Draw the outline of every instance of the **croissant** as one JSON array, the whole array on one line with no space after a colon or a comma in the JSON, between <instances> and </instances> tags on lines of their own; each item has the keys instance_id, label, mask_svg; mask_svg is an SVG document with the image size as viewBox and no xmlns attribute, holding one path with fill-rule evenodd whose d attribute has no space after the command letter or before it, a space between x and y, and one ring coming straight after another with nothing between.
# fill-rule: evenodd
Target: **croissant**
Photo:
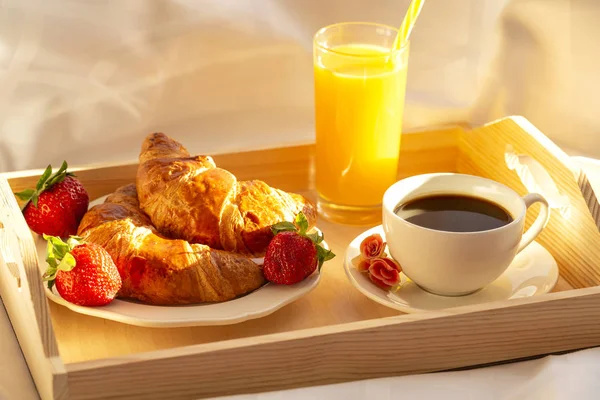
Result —
<instances>
[{"instance_id":1,"label":"croissant","mask_svg":"<svg viewBox=\"0 0 600 400\"><path fill-rule=\"evenodd\" d=\"M256 257L263 256L272 237L271 225L283 221L292 221L301 210L305 215L311 228L316 224L317 213L315 206L302 196L273 188L261 180L239 181L228 171L217 167L210 156L191 156L181 144L162 133L152 133L143 141L136 181L136 185L141 209L149 216L154 226L164 235L206 245L214 248Z\"/></svg>"},{"instance_id":2,"label":"croissant","mask_svg":"<svg viewBox=\"0 0 600 400\"><path fill-rule=\"evenodd\" d=\"M249 258L240 255L212 249L208 246L199 244L191 244L183 240L164 238L152 225L150 220L139 207L135 185L131 184L120 188L114 193L108 196L104 203L92 207L84 216L78 228L78 234L88 241L101 245L111 256L116 264L122 279L122 285L118 297L136 299L148 304L167 305L226 301L253 291L266 283L260 267Z\"/></svg>"}]
</instances>

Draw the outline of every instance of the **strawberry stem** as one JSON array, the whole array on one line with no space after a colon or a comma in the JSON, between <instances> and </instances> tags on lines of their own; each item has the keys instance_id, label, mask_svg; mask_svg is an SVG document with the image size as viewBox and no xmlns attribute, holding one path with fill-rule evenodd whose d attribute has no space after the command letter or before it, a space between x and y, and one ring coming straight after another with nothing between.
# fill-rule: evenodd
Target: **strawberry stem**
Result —
<instances>
[{"instance_id":1,"label":"strawberry stem","mask_svg":"<svg viewBox=\"0 0 600 400\"><path fill-rule=\"evenodd\" d=\"M66 271L71 271L76 265L76 261L70 252L81 243L82 238L77 236L70 236L66 243L60 237L46 235L42 235L47 242L46 262L48 263L48 267L43 276L43 280L48 282L48 287L51 291L54 284L56 276L59 270Z\"/></svg>"},{"instance_id":2,"label":"strawberry stem","mask_svg":"<svg viewBox=\"0 0 600 400\"><path fill-rule=\"evenodd\" d=\"M298 227L300 235L301 235L305 236L309 226L308 221L304 214L301 212L299 212L296 217L295 221L295 225Z\"/></svg>"},{"instance_id":3,"label":"strawberry stem","mask_svg":"<svg viewBox=\"0 0 600 400\"><path fill-rule=\"evenodd\" d=\"M288 221L285 221L272 225L271 228L273 234L276 235L281 232L288 231L297 231L296 227L293 223Z\"/></svg>"},{"instance_id":4,"label":"strawberry stem","mask_svg":"<svg viewBox=\"0 0 600 400\"><path fill-rule=\"evenodd\" d=\"M333 259L336 255L330 250L328 250L321 246L321 245L317 244L316 246L317 252L317 256L319 264L318 265L318 269L320 272L322 265L323 267L324 262Z\"/></svg>"},{"instance_id":5,"label":"strawberry stem","mask_svg":"<svg viewBox=\"0 0 600 400\"><path fill-rule=\"evenodd\" d=\"M61 166L53 175L51 165L48 165L38 181L35 189L27 189L13 194L25 202L22 211L31 202L36 208L37 206L39 197L44 191L49 189L54 185L64 180L68 176L76 176L66 170L68 166L66 161L63 161Z\"/></svg>"}]
</instances>

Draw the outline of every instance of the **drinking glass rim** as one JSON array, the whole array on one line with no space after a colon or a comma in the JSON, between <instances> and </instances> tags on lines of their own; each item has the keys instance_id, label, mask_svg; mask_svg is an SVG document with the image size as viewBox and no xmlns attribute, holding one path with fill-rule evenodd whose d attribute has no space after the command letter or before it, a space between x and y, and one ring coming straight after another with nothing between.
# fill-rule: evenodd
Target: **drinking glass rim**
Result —
<instances>
[{"instance_id":1,"label":"drinking glass rim","mask_svg":"<svg viewBox=\"0 0 600 400\"><path fill-rule=\"evenodd\" d=\"M317 37L327 30L340 26L351 25L363 25L384 28L391 30L397 34L399 29L387 24L372 22L362 22L356 21L354 22L341 22L328 25L321 28L314 34L313 39L314 45L325 51L348 57L358 57L363 58L367 57L374 58L388 57L388 54L358 55L354 53L347 52L336 50L335 49L321 44L317 39ZM390 54L395 54L403 52L409 47L410 40L408 40L398 49L390 51Z\"/></svg>"}]
</instances>

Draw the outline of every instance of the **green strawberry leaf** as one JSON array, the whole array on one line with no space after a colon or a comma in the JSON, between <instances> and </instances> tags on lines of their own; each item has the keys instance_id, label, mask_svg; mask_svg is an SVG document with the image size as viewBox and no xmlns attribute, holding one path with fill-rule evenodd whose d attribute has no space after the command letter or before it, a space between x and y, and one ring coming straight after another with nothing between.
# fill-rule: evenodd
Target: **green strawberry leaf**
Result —
<instances>
[{"instance_id":1,"label":"green strawberry leaf","mask_svg":"<svg viewBox=\"0 0 600 400\"><path fill-rule=\"evenodd\" d=\"M59 270L67 272L76 267L76 260L70 252L72 249L81 243L82 238L77 236L70 236L66 243L61 238L44 234L43 237L47 242L46 257L46 261L48 265L47 269L43 275L43 280L48 282L48 288L51 290L54 284L54 281Z\"/></svg>"},{"instance_id":2,"label":"green strawberry leaf","mask_svg":"<svg viewBox=\"0 0 600 400\"><path fill-rule=\"evenodd\" d=\"M76 265L76 261L74 257L69 253L66 253L64 257L60 262L57 268L58 270L65 271L67 272L72 270Z\"/></svg>"},{"instance_id":3,"label":"green strawberry leaf","mask_svg":"<svg viewBox=\"0 0 600 400\"><path fill-rule=\"evenodd\" d=\"M44 185L44 189L45 189L49 188L58 183L64 180L67 175L67 164L64 160L61 166L57 172L48 179L47 180Z\"/></svg>"},{"instance_id":4,"label":"green strawberry leaf","mask_svg":"<svg viewBox=\"0 0 600 400\"><path fill-rule=\"evenodd\" d=\"M46 168L36 184L36 189L28 189L13 194L25 202L21 210L24 211L27 205L31 202L36 208L38 204L38 199L41 194L42 193L50 188L54 185L64 180L66 176L74 176L74 174L67 172L68 165L66 161L63 161L61 167L57 170L55 174L52 174L52 169L51 164Z\"/></svg>"},{"instance_id":5,"label":"green strawberry leaf","mask_svg":"<svg viewBox=\"0 0 600 400\"><path fill-rule=\"evenodd\" d=\"M43 280L47 282L48 289L51 291L54 285L57 272L58 271L54 268L49 268L43 276Z\"/></svg>"},{"instance_id":6,"label":"green strawberry leaf","mask_svg":"<svg viewBox=\"0 0 600 400\"><path fill-rule=\"evenodd\" d=\"M317 245L316 247L317 251L318 265L318 269L320 272L322 265L323 267L324 262L328 261L332 259L336 256L331 250L328 250L321 246L322 245Z\"/></svg>"},{"instance_id":7,"label":"green strawberry leaf","mask_svg":"<svg viewBox=\"0 0 600 400\"><path fill-rule=\"evenodd\" d=\"M70 236L68 240L67 239L67 244L70 252L70 250L71 250L80 244L83 240L83 238L79 236Z\"/></svg>"},{"instance_id":8,"label":"green strawberry leaf","mask_svg":"<svg viewBox=\"0 0 600 400\"><path fill-rule=\"evenodd\" d=\"M291 222L287 221L285 221L272 225L271 229L274 235L276 235L281 232L288 231L296 231L297 229L295 225Z\"/></svg>"},{"instance_id":9,"label":"green strawberry leaf","mask_svg":"<svg viewBox=\"0 0 600 400\"><path fill-rule=\"evenodd\" d=\"M20 198L19 199L27 201L30 200L36 191L33 189L27 189L20 192L16 192L15 195Z\"/></svg>"},{"instance_id":10,"label":"green strawberry leaf","mask_svg":"<svg viewBox=\"0 0 600 400\"><path fill-rule=\"evenodd\" d=\"M324 239L324 235L319 231L305 235L308 237L316 244L322 243Z\"/></svg>"},{"instance_id":11,"label":"green strawberry leaf","mask_svg":"<svg viewBox=\"0 0 600 400\"><path fill-rule=\"evenodd\" d=\"M46 252L46 261L50 267L51 268L55 268L57 267L59 262L56 259L55 253L54 253L52 244L48 241Z\"/></svg>"},{"instance_id":12,"label":"green strawberry leaf","mask_svg":"<svg viewBox=\"0 0 600 400\"><path fill-rule=\"evenodd\" d=\"M42 276L44 281L46 281L53 280L55 277L58 271L58 269L54 267L49 267Z\"/></svg>"},{"instance_id":13,"label":"green strawberry leaf","mask_svg":"<svg viewBox=\"0 0 600 400\"><path fill-rule=\"evenodd\" d=\"M47 240L48 244L47 251L47 257L51 257L57 259L60 263L60 261L70 249L68 244L64 242L61 238L55 236L51 236L44 234L43 236L45 240Z\"/></svg>"},{"instance_id":14,"label":"green strawberry leaf","mask_svg":"<svg viewBox=\"0 0 600 400\"><path fill-rule=\"evenodd\" d=\"M63 162L59 170L59 171L62 175L64 173L65 176L72 176L72 177L76 176L74 173L70 172L67 171L68 165L65 159Z\"/></svg>"},{"instance_id":15,"label":"green strawberry leaf","mask_svg":"<svg viewBox=\"0 0 600 400\"><path fill-rule=\"evenodd\" d=\"M44 172L37 183L36 188L37 192L43 189L44 184L45 184L52 173L52 169L51 165L48 165Z\"/></svg>"},{"instance_id":16,"label":"green strawberry leaf","mask_svg":"<svg viewBox=\"0 0 600 400\"><path fill-rule=\"evenodd\" d=\"M300 235L305 236L309 226L308 221L304 214L300 211L295 218L294 222L287 221L283 221L275 224L271 226L271 230L275 236L276 235L281 232L290 231L294 231L299 233ZM314 240L318 240L318 236L317 238L316 235Z\"/></svg>"},{"instance_id":17,"label":"green strawberry leaf","mask_svg":"<svg viewBox=\"0 0 600 400\"><path fill-rule=\"evenodd\" d=\"M309 224L307 219L305 215L301 212L299 212L296 217L295 221L295 225L297 226L301 235L305 235L308 229Z\"/></svg>"}]
</instances>

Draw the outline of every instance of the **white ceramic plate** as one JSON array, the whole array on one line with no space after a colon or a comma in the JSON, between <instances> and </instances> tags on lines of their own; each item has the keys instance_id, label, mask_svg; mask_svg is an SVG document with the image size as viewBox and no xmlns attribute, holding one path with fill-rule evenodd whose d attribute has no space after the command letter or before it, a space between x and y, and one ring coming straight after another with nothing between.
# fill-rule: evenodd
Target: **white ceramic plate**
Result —
<instances>
[{"instance_id":1,"label":"white ceramic plate","mask_svg":"<svg viewBox=\"0 0 600 400\"><path fill-rule=\"evenodd\" d=\"M399 289L386 291L373 284L365 273L358 271L352 261L360 255L359 245L365 237L378 232L385 241L385 235L381 225L364 232L353 240L346 250L344 265L345 271L352 284L362 293L369 298L385 306L407 313L411 313L429 310L438 310L460 306L477 304L495 301L534 296L547 293L553 289L559 277L558 267L555 260L549 252L537 242L533 242L517 255L507 270L496 280L476 293L457 297L450 297L435 295L422 289L401 273L401 285Z\"/></svg>"},{"instance_id":2,"label":"white ceramic plate","mask_svg":"<svg viewBox=\"0 0 600 400\"><path fill-rule=\"evenodd\" d=\"M49 299L78 313L134 325L148 327L174 327L220 325L234 324L268 315L304 296L316 287L320 280L320 274L317 271L301 282L293 285L279 285L268 283L256 290L244 296L226 302L205 304L177 306L160 306L148 305L128 300L116 299L106 306L98 307L87 307L75 305L63 299L57 292L55 286L51 292L46 286L46 294ZM40 268L44 272L47 264L45 260L46 244L42 237L34 234L37 247ZM105 196L90 203L91 207L104 201ZM254 259L261 263L263 259ZM324 241L323 246L328 247Z\"/></svg>"}]
</instances>

